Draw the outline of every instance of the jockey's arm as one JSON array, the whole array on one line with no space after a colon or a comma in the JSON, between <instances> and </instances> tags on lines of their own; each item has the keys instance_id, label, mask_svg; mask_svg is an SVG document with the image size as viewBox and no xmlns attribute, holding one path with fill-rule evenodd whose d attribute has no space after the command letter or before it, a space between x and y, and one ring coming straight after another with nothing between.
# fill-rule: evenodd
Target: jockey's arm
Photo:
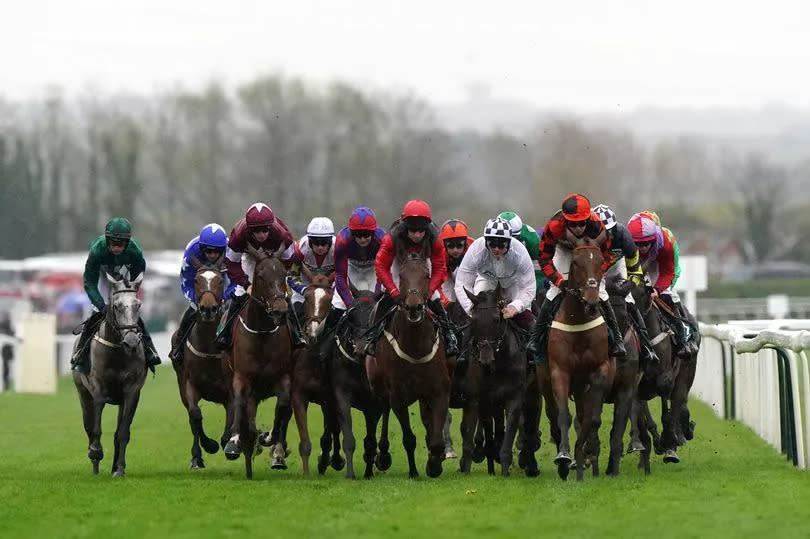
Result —
<instances>
[{"instance_id":1,"label":"jockey's arm","mask_svg":"<svg viewBox=\"0 0 810 539\"><path fill-rule=\"evenodd\" d=\"M530 308L536 294L536 281L534 273L532 261L527 250L520 250L518 262L517 273L517 292L509 305L513 306L518 313Z\"/></svg>"},{"instance_id":2,"label":"jockey's arm","mask_svg":"<svg viewBox=\"0 0 810 539\"><path fill-rule=\"evenodd\" d=\"M287 273L287 283L289 287L299 294L303 295L306 285L303 279L301 267L303 262L298 261L294 261Z\"/></svg>"},{"instance_id":3,"label":"jockey's arm","mask_svg":"<svg viewBox=\"0 0 810 539\"><path fill-rule=\"evenodd\" d=\"M654 286L656 290L660 293L668 289L672 286L673 280L675 276L674 250L671 245L665 245L660 250L657 258L658 266L658 278Z\"/></svg>"},{"instance_id":4,"label":"jockey's arm","mask_svg":"<svg viewBox=\"0 0 810 539\"><path fill-rule=\"evenodd\" d=\"M472 293L474 292L474 286L478 271L482 251L480 249L486 249L483 238L478 238L468 249L455 273L455 292L458 303L469 316L471 314L473 306L465 291L465 289Z\"/></svg>"},{"instance_id":5,"label":"jockey's arm","mask_svg":"<svg viewBox=\"0 0 810 539\"><path fill-rule=\"evenodd\" d=\"M347 307L351 306L353 302L353 298L348 280L348 250L347 241L342 233L336 239L334 252L335 262L335 287L336 291Z\"/></svg>"},{"instance_id":6,"label":"jockey's arm","mask_svg":"<svg viewBox=\"0 0 810 539\"><path fill-rule=\"evenodd\" d=\"M83 276L84 288L92 304L100 311L105 307L105 302L98 288L98 284L100 273L101 260L100 255L95 248L92 247L87 259Z\"/></svg>"},{"instance_id":7,"label":"jockey's arm","mask_svg":"<svg viewBox=\"0 0 810 539\"><path fill-rule=\"evenodd\" d=\"M428 298L432 297L435 291L440 288L442 284L447 278L447 265L446 260L447 256L443 244L442 240L437 238L434 243L431 254L431 273L429 287Z\"/></svg>"},{"instance_id":8,"label":"jockey's arm","mask_svg":"<svg viewBox=\"0 0 810 539\"><path fill-rule=\"evenodd\" d=\"M378 280L389 294L394 298L398 297L400 292L393 280L391 269L395 255L394 250L394 242L390 234L386 234L377 253L375 261L375 270Z\"/></svg>"},{"instance_id":9,"label":"jockey's arm","mask_svg":"<svg viewBox=\"0 0 810 539\"><path fill-rule=\"evenodd\" d=\"M544 230L543 237L540 243L539 251L539 263L545 276L550 282L559 287L564 280L563 275L558 271L554 265L553 260L557 245L557 240L552 231L551 226L554 221L550 221L546 226Z\"/></svg>"}]
</instances>

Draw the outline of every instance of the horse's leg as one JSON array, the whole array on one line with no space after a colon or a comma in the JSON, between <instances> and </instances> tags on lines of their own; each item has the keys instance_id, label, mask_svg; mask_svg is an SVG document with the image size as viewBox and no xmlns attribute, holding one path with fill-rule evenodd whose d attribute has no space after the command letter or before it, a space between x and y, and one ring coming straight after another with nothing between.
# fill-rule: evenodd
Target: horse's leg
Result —
<instances>
[{"instance_id":1,"label":"horse's leg","mask_svg":"<svg viewBox=\"0 0 810 539\"><path fill-rule=\"evenodd\" d=\"M388 403L381 403L382 416L382 422L381 433L379 441L379 452L375 460L375 464L378 470L385 471L389 469L392 463L392 459L390 451L389 430L389 422L391 409Z\"/></svg>"},{"instance_id":2,"label":"horse's leg","mask_svg":"<svg viewBox=\"0 0 810 539\"><path fill-rule=\"evenodd\" d=\"M243 423L245 423L245 399L244 395L246 383L241 373L236 372L233 377L232 384L232 400L230 404L232 421L229 428L229 439L224 448L225 457L229 460L236 460L242 452L243 446L240 440L241 431L244 430Z\"/></svg>"},{"instance_id":3,"label":"horse's leg","mask_svg":"<svg viewBox=\"0 0 810 539\"><path fill-rule=\"evenodd\" d=\"M353 461L354 453L356 446L356 440L353 433L351 412L350 397L341 390L335 390L335 397L338 419L343 437L343 449L346 460L346 472L345 477L348 479L355 479ZM368 473L369 463L367 462L366 472Z\"/></svg>"},{"instance_id":4,"label":"horse's leg","mask_svg":"<svg viewBox=\"0 0 810 539\"><path fill-rule=\"evenodd\" d=\"M126 463L126 450L130 437L130 428L138 405L140 393L140 387L128 394L125 393L123 400L119 408L118 423L114 438L116 449L116 456L114 460L112 476L116 477L121 477L125 475Z\"/></svg>"},{"instance_id":5,"label":"horse's leg","mask_svg":"<svg viewBox=\"0 0 810 539\"><path fill-rule=\"evenodd\" d=\"M345 466L345 460L340 453L340 429L338 424L336 411L334 409L334 402L326 402L326 394L324 397L324 404L322 408L324 412L325 432L328 427L328 438L332 443L332 455L329 461L332 468L336 471L341 471Z\"/></svg>"},{"instance_id":6,"label":"horse's leg","mask_svg":"<svg viewBox=\"0 0 810 539\"><path fill-rule=\"evenodd\" d=\"M290 402L290 391L291 381L290 377L285 375L277 385L276 395L277 395L276 417L274 423L274 429L278 434L278 439L274 445L271 466L272 469L287 469L286 458L289 454L287 443L287 430L292 414L292 408Z\"/></svg>"},{"instance_id":7,"label":"horse's leg","mask_svg":"<svg viewBox=\"0 0 810 539\"><path fill-rule=\"evenodd\" d=\"M403 405L392 408L401 426L403 438L403 446L407 454L409 473L409 478L413 479L419 476L415 463L415 456L416 438L412 430L407 406Z\"/></svg>"},{"instance_id":8,"label":"horse's leg","mask_svg":"<svg viewBox=\"0 0 810 539\"><path fill-rule=\"evenodd\" d=\"M568 374L558 369L552 369L551 376L555 407L557 408L557 421L560 438L558 445L558 453L554 460L555 465L558 467L558 474L563 481L567 478L571 461L570 451L569 432L571 424L571 416L567 403L569 393L570 379Z\"/></svg>"},{"instance_id":9,"label":"horse's leg","mask_svg":"<svg viewBox=\"0 0 810 539\"><path fill-rule=\"evenodd\" d=\"M539 469L535 454L540 446L539 426L542 409L542 402L537 385L536 377L532 376L529 383L523 402L521 429L523 433L523 444L519 453L519 464L528 477L535 477L539 475Z\"/></svg>"},{"instance_id":10,"label":"horse's leg","mask_svg":"<svg viewBox=\"0 0 810 539\"><path fill-rule=\"evenodd\" d=\"M373 476L373 465L375 460L377 445L376 428L380 418L380 413L378 409L374 407L370 407L364 414L366 425L366 436L364 439L364 458L365 466L364 479L371 479ZM347 461L349 460L347 454Z\"/></svg>"},{"instance_id":11,"label":"horse's leg","mask_svg":"<svg viewBox=\"0 0 810 539\"><path fill-rule=\"evenodd\" d=\"M445 458L450 459L457 458L457 454L454 450L453 445L451 431L452 416L449 410L448 411L442 433L444 444Z\"/></svg>"},{"instance_id":12,"label":"horse's leg","mask_svg":"<svg viewBox=\"0 0 810 539\"><path fill-rule=\"evenodd\" d=\"M659 434L657 424L656 424L649 408L649 401L641 401L641 409L640 416L644 416L644 422L649 433L652 438L652 447L656 454L663 454L663 449L661 443L661 438Z\"/></svg>"},{"instance_id":13,"label":"horse's leg","mask_svg":"<svg viewBox=\"0 0 810 539\"><path fill-rule=\"evenodd\" d=\"M226 398L226 402L222 405L225 411L225 422L222 437L221 435L220 444L221 448L224 450L229 438L230 432L231 424L233 420L233 408L229 398Z\"/></svg>"},{"instance_id":14,"label":"horse's leg","mask_svg":"<svg viewBox=\"0 0 810 539\"><path fill-rule=\"evenodd\" d=\"M460 461L460 471L468 474L471 470L471 464L475 451L474 447L475 443L474 439L477 427L480 425L479 408L479 402L477 397L468 396L464 406L460 430L462 435L462 455ZM477 430L482 433L482 428Z\"/></svg>"},{"instance_id":15,"label":"horse's leg","mask_svg":"<svg viewBox=\"0 0 810 539\"><path fill-rule=\"evenodd\" d=\"M605 474L615 476L620 474L620 464L623 451L623 439L630 413L631 408L635 399L635 389L632 384L628 387L624 387L617 393L614 404L613 422L610 435L610 448L609 461Z\"/></svg>"},{"instance_id":16,"label":"horse's leg","mask_svg":"<svg viewBox=\"0 0 810 539\"><path fill-rule=\"evenodd\" d=\"M638 469L643 469L646 475L650 474L650 456L652 449L653 443L650 437L650 426L648 423L648 414L644 413L643 407L641 407L639 402L638 426L639 432L639 440L643 447L639 456ZM646 405L646 401L642 402Z\"/></svg>"},{"instance_id":17,"label":"horse's leg","mask_svg":"<svg viewBox=\"0 0 810 539\"><path fill-rule=\"evenodd\" d=\"M257 439L258 431L256 427L257 401L252 392L250 387L246 387L244 402L244 412L241 419L240 432L242 450L244 454L246 479L252 479L253 475L252 463Z\"/></svg>"},{"instance_id":18,"label":"horse's leg","mask_svg":"<svg viewBox=\"0 0 810 539\"><path fill-rule=\"evenodd\" d=\"M662 416L661 445L664 455L663 459L665 463L675 463L680 462L676 452L677 442L676 425L677 421L676 417L676 409L672 401L661 396L662 406Z\"/></svg>"},{"instance_id":19,"label":"horse's leg","mask_svg":"<svg viewBox=\"0 0 810 539\"><path fill-rule=\"evenodd\" d=\"M439 477L443 471L442 467L442 463L445 457L443 431L447 415L449 394L436 395L428 404L420 399L420 410L427 434L427 446L429 451L429 455L426 467L426 475L432 478Z\"/></svg>"},{"instance_id":20,"label":"horse's leg","mask_svg":"<svg viewBox=\"0 0 810 539\"><path fill-rule=\"evenodd\" d=\"M644 447L640 439L640 426L642 409L640 399L636 392L638 388L634 388L634 394L631 399L629 412L631 432L630 433L630 440L627 453L643 451Z\"/></svg>"},{"instance_id":21,"label":"horse's leg","mask_svg":"<svg viewBox=\"0 0 810 539\"><path fill-rule=\"evenodd\" d=\"M328 418L326 409L323 405L322 408L323 430L319 440L319 444L321 452L318 457L317 462L317 466L319 475L324 475L329 466L330 456L332 448L333 436L329 416Z\"/></svg>"},{"instance_id":22,"label":"horse's leg","mask_svg":"<svg viewBox=\"0 0 810 539\"><path fill-rule=\"evenodd\" d=\"M479 421L481 422L484 435L484 446L487 463L487 471L489 475L495 475L494 458L495 460L495 439L493 410L490 403L488 403L479 408L480 412Z\"/></svg>"},{"instance_id":23,"label":"horse's leg","mask_svg":"<svg viewBox=\"0 0 810 539\"><path fill-rule=\"evenodd\" d=\"M103 458L103 450L100 444L100 420L96 421L96 412L100 416L100 410L98 410L89 391L79 381L75 382L82 410L83 423L86 434L88 438L88 457L91 461L94 474L98 474L99 463ZM103 409L103 402L100 407Z\"/></svg>"},{"instance_id":24,"label":"horse's leg","mask_svg":"<svg viewBox=\"0 0 810 539\"><path fill-rule=\"evenodd\" d=\"M513 459L512 450L520 422L523 402L522 386L513 398L508 402L505 408L506 416L505 428L503 437L500 448L500 455L501 471L503 476L509 476ZM524 446L527 441L524 440Z\"/></svg>"},{"instance_id":25,"label":"horse's leg","mask_svg":"<svg viewBox=\"0 0 810 539\"><path fill-rule=\"evenodd\" d=\"M479 463L483 462L486 457L485 444L485 435L483 425L480 421L475 425L474 444L474 448L472 454L472 458L473 462Z\"/></svg>"},{"instance_id":26,"label":"horse's leg","mask_svg":"<svg viewBox=\"0 0 810 539\"><path fill-rule=\"evenodd\" d=\"M303 475L308 477L310 473L309 466L309 460L311 453L312 446L308 431L307 416L307 407L308 403L303 393L299 388L294 388L292 395L292 407L299 434L299 452L302 462ZM275 410L278 412L278 405Z\"/></svg>"}]
</instances>

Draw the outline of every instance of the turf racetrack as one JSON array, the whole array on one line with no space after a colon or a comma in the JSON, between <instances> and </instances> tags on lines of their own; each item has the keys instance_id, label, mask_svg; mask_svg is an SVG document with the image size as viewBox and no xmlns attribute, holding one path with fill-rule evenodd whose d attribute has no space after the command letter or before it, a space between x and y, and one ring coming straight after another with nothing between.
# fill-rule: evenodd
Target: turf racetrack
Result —
<instances>
[{"instance_id":1,"label":"turf racetrack","mask_svg":"<svg viewBox=\"0 0 810 539\"><path fill-rule=\"evenodd\" d=\"M552 464L545 417L541 425L543 445L538 453L542 474L530 480L516 467L512 478L487 477L485 464L474 464L471 476L458 473L458 460L446 461L443 475L437 479L425 478L424 431L415 416L419 480L409 481L398 423L391 415L393 469L370 480L347 481L331 468L325 477L302 478L294 419L290 426L291 455L287 471L271 471L266 450L255 461L253 482L244 480L244 461L226 462L221 452L205 456L207 469L189 471L191 437L186 412L179 400L174 372L165 366L146 382L135 419L127 457L127 478L110 478L117 407L105 408L103 439L105 455L99 476L92 476L77 395L71 379L61 379L57 396L0 394L0 537L151 537L465 537L488 536L524 538L542 536L593 537L795 537L810 534L810 477L790 465L742 424L718 420L703 403L691 403L697 426L695 439L679 451L683 463L665 466L657 455L649 478L636 469L637 455L624 457L620 478L586 476L584 483L559 481ZM224 416L219 406L202 405L207 434L218 440ZM267 400L259 408L259 425L271 424L274 403ZM362 475L362 422L354 422L359 442L354 464ZM460 411L454 411L454 442L460 453ZM602 428L602 471L606 463L608 420ZM310 406L310 427L319 427L320 408ZM309 432L315 443L311 462L314 468L319 430Z\"/></svg>"}]
</instances>

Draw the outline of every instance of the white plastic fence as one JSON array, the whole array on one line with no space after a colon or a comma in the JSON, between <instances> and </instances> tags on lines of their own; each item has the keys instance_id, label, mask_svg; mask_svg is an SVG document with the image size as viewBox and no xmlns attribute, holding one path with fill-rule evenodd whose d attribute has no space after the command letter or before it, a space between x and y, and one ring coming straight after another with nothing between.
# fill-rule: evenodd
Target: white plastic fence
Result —
<instances>
[{"instance_id":1,"label":"white plastic fence","mask_svg":"<svg viewBox=\"0 0 810 539\"><path fill-rule=\"evenodd\" d=\"M700 325L703 338L692 394L711 405L717 415L730 419L737 419L749 426L762 438L785 454L798 467L807 468L810 463L810 362L808 356L810 341L810 320L761 320L757 321L734 321L719 325Z\"/></svg>"}]
</instances>

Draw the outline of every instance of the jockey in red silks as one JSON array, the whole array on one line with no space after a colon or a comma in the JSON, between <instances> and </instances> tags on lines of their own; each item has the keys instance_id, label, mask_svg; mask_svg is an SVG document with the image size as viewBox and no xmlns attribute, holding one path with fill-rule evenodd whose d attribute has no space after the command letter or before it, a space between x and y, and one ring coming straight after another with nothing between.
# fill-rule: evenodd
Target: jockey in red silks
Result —
<instances>
[{"instance_id":1,"label":"jockey in red silks","mask_svg":"<svg viewBox=\"0 0 810 539\"><path fill-rule=\"evenodd\" d=\"M566 288L568 273L572 258L572 250L565 240L567 230L576 238L587 237L595 240L601 236L606 237L600 246L603 258L603 270L607 270L612 259L611 245L602 222L598 216L592 212L589 200L581 194L569 194L563 201L561 208L544 227L540 247L539 263L550 285L549 289L538 314L538 319L531 336L529 348L533 350L535 361L539 364L547 364L547 343L548 331L557 309L563 300L562 291ZM606 322L609 328L609 355L623 359L626 355L622 334L618 326L605 286L604 277L600 282L600 305Z\"/></svg>"},{"instance_id":2,"label":"jockey in red silks","mask_svg":"<svg viewBox=\"0 0 810 539\"><path fill-rule=\"evenodd\" d=\"M231 346L232 323L251 294L251 282L256 261L247 253L248 245L271 253L281 249L280 261L289 269L295 252L293 236L285 223L277 217L269 206L258 201L249 207L244 217L235 224L229 236L225 259L225 263L230 280L237 285L228 310L224 327L220 329L216 341L224 350ZM297 320L292 320L291 327L293 346L302 348L306 343ZM290 309L294 315L294 310Z\"/></svg>"},{"instance_id":3,"label":"jockey in red silks","mask_svg":"<svg viewBox=\"0 0 810 539\"><path fill-rule=\"evenodd\" d=\"M688 358L697 352L697 346L692 337L696 336L697 326L681 302L677 292L672 288L676 275L676 241L674 235L670 232L666 234L648 213L640 213L632 216L627 227L639 251L641 264L653 287L652 294L660 296L682 320L678 323L672 324L675 334L676 354L682 358Z\"/></svg>"},{"instance_id":4,"label":"jockey in red silks","mask_svg":"<svg viewBox=\"0 0 810 539\"><path fill-rule=\"evenodd\" d=\"M431 211L427 202L420 200L412 200L406 203L399 219L394 223L384 238L376 258L376 273L386 292L378 302L369 333L365 353L369 355L375 355L375 344L384 331L387 315L402 296L399 286L399 267L409 254L419 254L427 258L430 275L428 295L428 305L435 315L443 333L445 344L445 351L448 356L455 356L458 352L456 335L442 304L438 291L446 277L446 254L436 226L431 221Z\"/></svg>"}]
</instances>

